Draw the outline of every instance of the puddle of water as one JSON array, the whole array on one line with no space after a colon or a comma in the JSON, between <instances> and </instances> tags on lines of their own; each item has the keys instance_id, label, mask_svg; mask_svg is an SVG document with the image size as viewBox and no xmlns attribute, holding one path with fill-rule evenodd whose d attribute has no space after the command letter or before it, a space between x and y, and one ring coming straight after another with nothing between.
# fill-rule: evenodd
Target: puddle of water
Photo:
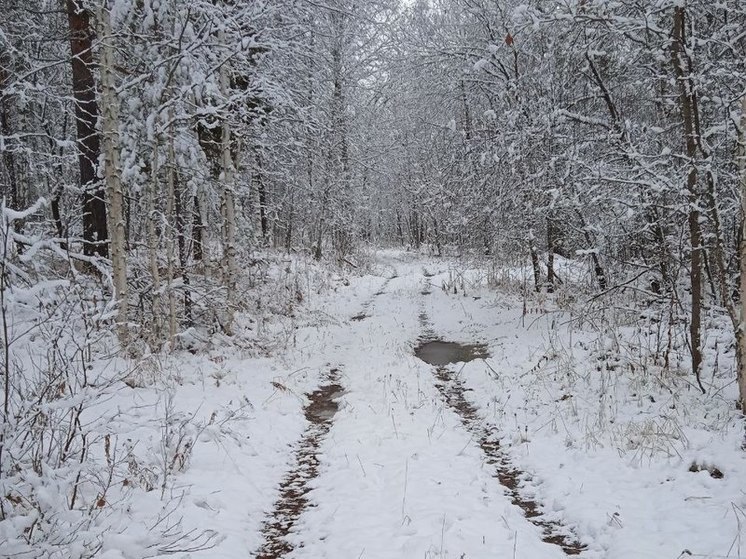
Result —
<instances>
[{"instance_id":1,"label":"puddle of water","mask_svg":"<svg viewBox=\"0 0 746 559\"><path fill-rule=\"evenodd\" d=\"M479 343L475 344L463 344L438 340L424 342L414 349L415 355L420 359L431 365L441 367L454 363L472 361L476 359L482 359L490 357L486 344Z\"/></svg>"},{"instance_id":2,"label":"puddle of water","mask_svg":"<svg viewBox=\"0 0 746 559\"><path fill-rule=\"evenodd\" d=\"M307 396L310 401L304 409L305 417L310 423L299 444L295 457L295 465L284 478L280 486L280 495L263 527L264 543L255 555L256 559L280 559L293 551L294 547L287 539L304 510L312 505L306 494L310 491L309 482L318 476L319 460L319 448L323 439L330 430L334 416L339 409L338 398L345 392L339 382L339 370L332 369L327 376L329 382Z\"/></svg>"}]
</instances>

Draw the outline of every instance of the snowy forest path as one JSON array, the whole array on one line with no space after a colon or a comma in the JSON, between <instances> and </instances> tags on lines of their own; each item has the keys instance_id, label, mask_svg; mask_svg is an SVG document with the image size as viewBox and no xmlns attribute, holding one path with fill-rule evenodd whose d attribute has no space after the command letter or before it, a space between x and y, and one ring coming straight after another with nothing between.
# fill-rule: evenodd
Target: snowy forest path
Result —
<instances>
[{"instance_id":1,"label":"snowy forest path","mask_svg":"<svg viewBox=\"0 0 746 559\"><path fill-rule=\"evenodd\" d=\"M422 335L421 312L436 315L445 311L440 302L449 295L431 286L441 278L423 269L421 261L414 259L391 264L395 271L363 305L362 311L350 315L344 328L336 328L319 350L330 365L343 392L337 395L338 407L313 452L314 470L295 491L305 501L301 511L288 507L292 514L275 520L282 545L276 546L277 554L265 553L258 557L327 558L367 557L372 558L449 557L460 558L512 556L520 549L520 557L550 558L567 556L555 542L547 543L541 527L529 522L511 494L499 483L475 435L466 428L458 414L444 400L430 366L414 356L413 349Z\"/></svg>"}]
</instances>

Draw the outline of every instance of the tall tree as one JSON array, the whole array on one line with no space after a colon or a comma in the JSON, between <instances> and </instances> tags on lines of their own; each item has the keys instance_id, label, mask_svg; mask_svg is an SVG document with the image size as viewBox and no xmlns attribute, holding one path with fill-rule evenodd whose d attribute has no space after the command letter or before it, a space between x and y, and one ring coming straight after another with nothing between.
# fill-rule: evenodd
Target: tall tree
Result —
<instances>
[{"instance_id":1,"label":"tall tree","mask_svg":"<svg viewBox=\"0 0 746 559\"><path fill-rule=\"evenodd\" d=\"M110 20L110 9L106 0L98 8L99 35L102 41L100 66L102 110L103 162L103 171L107 205L109 210L109 217L114 295L118 305L118 315L117 320L120 343L126 345L128 337L127 267L126 263L125 240L124 194L121 178L119 132L119 103L114 75L113 37Z\"/></svg>"},{"instance_id":2,"label":"tall tree","mask_svg":"<svg viewBox=\"0 0 746 559\"><path fill-rule=\"evenodd\" d=\"M86 255L108 256L108 234L105 195L103 186L97 175L98 162L100 154L100 140L97 124L99 114L93 66L93 50L94 32L91 23L91 13L84 5L82 0L66 0L66 6L70 35L73 92L75 103L75 114L77 137L80 187L82 191L83 205L83 250Z\"/></svg>"}]
</instances>

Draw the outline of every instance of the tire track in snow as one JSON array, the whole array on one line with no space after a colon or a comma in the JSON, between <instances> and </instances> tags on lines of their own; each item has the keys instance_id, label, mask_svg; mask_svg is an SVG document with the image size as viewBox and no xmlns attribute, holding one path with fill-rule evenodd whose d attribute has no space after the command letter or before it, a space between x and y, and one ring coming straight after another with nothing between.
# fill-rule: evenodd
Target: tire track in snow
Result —
<instances>
[{"instance_id":1,"label":"tire track in snow","mask_svg":"<svg viewBox=\"0 0 746 559\"><path fill-rule=\"evenodd\" d=\"M394 267L392 277L386 277L379 288L367 301L362 304L360 312L349 319L352 321L357 322L365 319L370 318L369 309L376 298L386 293L386 289L391 280L398 277L397 271Z\"/></svg>"},{"instance_id":2,"label":"tire track in snow","mask_svg":"<svg viewBox=\"0 0 746 559\"><path fill-rule=\"evenodd\" d=\"M306 509L313 505L306 495L310 491L309 482L318 476L320 462L318 454L321 443L331 428L334 417L338 409L337 399L344 391L339 378L339 369L333 368L326 376L327 383L308 395L309 403L303 410L309 424L298 446L295 456L295 465L286 475L280 485L280 495L262 529L264 543L255 555L256 559L279 559L290 553L295 547L287 538ZM363 304L360 312L349 319L354 322L361 321L369 317L368 311L370 306L376 298L384 294L389 282L399 276L394 267L392 276L385 278L378 290Z\"/></svg>"},{"instance_id":3,"label":"tire track in snow","mask_svg":"<svg viewBox=\"0 0 746 559\"><path fill-rule=\"evenodd\" d=\"M263 525L264 543L255 555L256 559L278 559L290 553L295 547L287 538L302 514L312 504L306 495L310 491L309 482L318 476L320 461L318 455L320 445L330 429L339 406L337 400L344 392L339 380L339 369L330 369L326 377L326 383L308 395L309 402L303 410L309 424L295 453L295 465L285 477L280 486L280 496L273 507L273 511Z\"/></svg>"},{"instance_id":4,"label":"tire track in snow","mask_svg":"<svg viewBox=\"0 0 746 559\"><path fill-rule=\"evenodd\" d=\"M542 541L559 546L568 555L578 555L587 547L580 543L571 529L558 522L544 517L540 510L540 503L520 494L520 482L531 478L527 473L515 467L506 451L499 444L499 430L481 417L478 409L465 398L466 388L457 375L446 366L437 366L433 368L436 381L435 385L444 400L452 410L456 412L465 428L474 438L484 453L487 464L494 468L493 475L504 488L512 503L522 510L526 519L542 530ZM431 327L427 314L424 309L418 314L423 333L419 340L420 344L436 341L437 337Z\"/></svg>"}]
</instances>

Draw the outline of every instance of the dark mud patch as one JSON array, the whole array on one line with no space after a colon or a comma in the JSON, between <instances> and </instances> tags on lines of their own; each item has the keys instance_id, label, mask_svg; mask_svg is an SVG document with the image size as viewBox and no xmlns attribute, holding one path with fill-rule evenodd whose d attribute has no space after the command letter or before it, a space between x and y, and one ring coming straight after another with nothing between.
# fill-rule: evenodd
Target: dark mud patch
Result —
<instances>
[{"instance_id":1,"label":"dark mud patch","mask_svg":"<svg viewBox=\"0 0 746 559\"><path fill-rule=\"evenodd\" d=\"M568 555L579 555L586 547L577 538L570 529L557 522L547 519L542 515L540 503L521 494L521 486L531 480L528 474L514 466L508 453L499 444L500 434L497 428L489 424L480 416L478 408L466 399L465 394L467 390L464 384L446 365L457 362L465 362L489 356L485 344L460 344L435 340L426 315L423 311L419 316L420 322L425 330L425 338L415 350L416 356L435 367L436 386L444 400L458 415L463 425L473 436L484 453L486 463L492 468L493 475L505 489L513 504L521 509L528 521L541 529L543 542L559 546Z\"/></svg>"},{"instance_id":2,"label":"dark mud patch","mask_svg":"<svg viewBox=\"0 0 746 559\"><path fill-rule=\"evenodd\" d=\"M320 444L330 430L334 416L339 409L338 398L345 392L339 382L339 369L332 369L326 377L327 383L308 395L309 402L303 410L309 424L295 453L295 465L283 479L280 486L280 495L262 529L264 543L255 555L256 559L279 559L292 551L294 547L287 539L304 510L313 505L308 498L309 482L318 476L320 461L318 455Z\"/></svg>"},{"instance_id":3,"label":"dark mud patch","mask_svg":"<svg viewBox=\"0 0 746 559\"><path fill-rule=\"evenodd\" d=\"M427 363L439 367L443 367L449 364L463 362L469 362L477 359L490 357L486 344L466 344L437 340L423 341L414 351L416 356Z\"/></svg>"}]
</instances>

